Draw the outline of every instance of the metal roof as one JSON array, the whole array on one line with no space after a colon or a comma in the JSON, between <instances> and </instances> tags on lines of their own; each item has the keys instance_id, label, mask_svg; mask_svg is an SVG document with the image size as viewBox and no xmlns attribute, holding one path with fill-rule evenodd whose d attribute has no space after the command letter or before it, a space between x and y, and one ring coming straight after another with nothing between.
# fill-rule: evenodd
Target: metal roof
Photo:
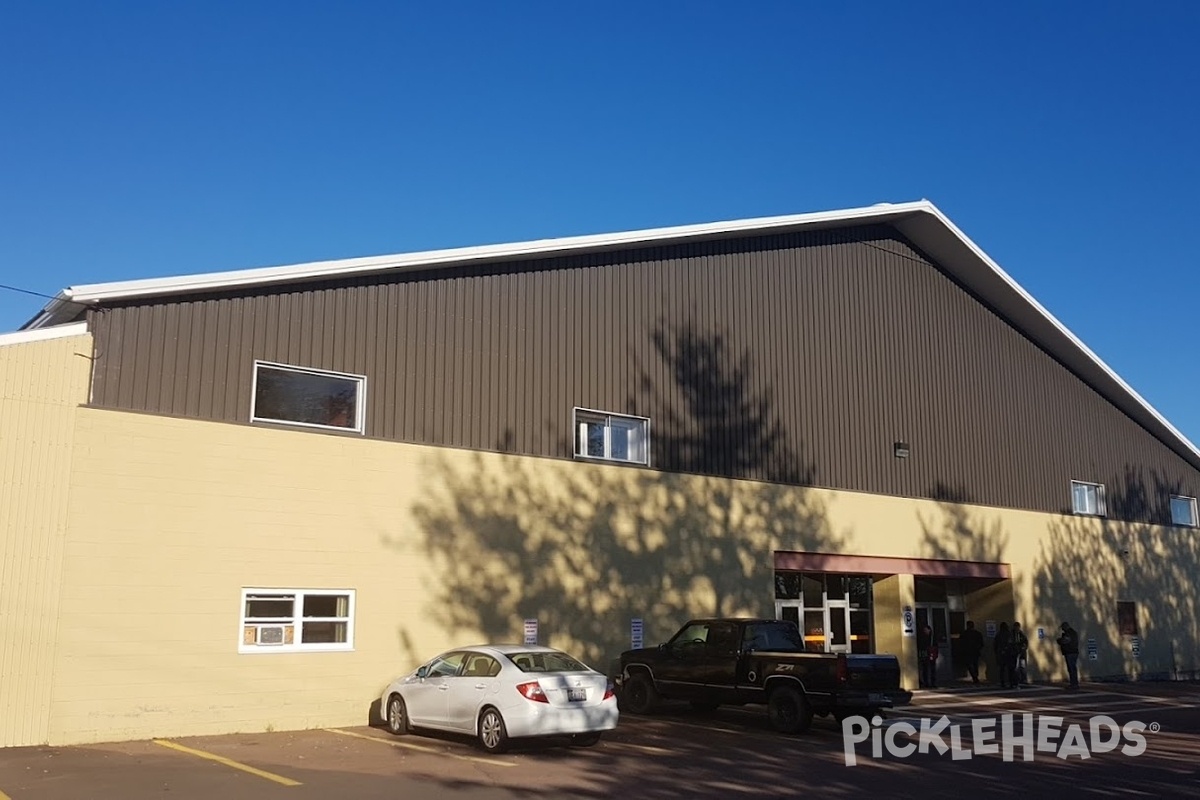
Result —
<instances>
[{"instance_id":1,"label":"metal roof","mask_svg":"<svg viewBox=\"0 0 1200 800\"><path fill-rule=\"evenodd\" d=\"M1200 450L1002 269L929 201L922 200L897 204L883 203L861 208L461 248L172 277L74 286L60 291L24 329L37 329L66 322L77 316L79 304L94 305L145 298L222 291L357 276L396 273L433 268L597 252L635 247L867 224L889 224L1030 339L1199 470Z\"/></svg>"}]
</instances>

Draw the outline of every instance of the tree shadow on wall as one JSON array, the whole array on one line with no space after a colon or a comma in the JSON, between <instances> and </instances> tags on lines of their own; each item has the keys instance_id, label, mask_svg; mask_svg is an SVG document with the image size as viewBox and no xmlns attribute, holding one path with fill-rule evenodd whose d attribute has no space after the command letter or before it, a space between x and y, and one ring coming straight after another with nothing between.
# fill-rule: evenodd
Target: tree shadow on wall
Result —
<instances>
[{"instance_id":1,"label":"tree shadow on wall","mask_svg":"<svg viewBox=\"0 0 1200 800\"><path fill-rule=\"evenodd\" d=\"M725 337L718 333L704 334L690 324L672 328L661 324L651 333L656 353L666 370L667 386L659 385L650 376L664 372L640 368L641 393L651 398L656 431L661 431L655 452L666 469L688 473L751 477L777 483L811 486L816 476L816 467L788 443L789 435L772 408L773 388L753 392L753 360L748 350L734 356ZM677 393L682 399L674 404L668 398Z\"/></svg>"},{"instance_id":2,"label":"tree shadow on wall","mask_svg":"<svg viewBox=\"0 0 1200 800\"><path fill-rule=\"evenodd\" d=\"M1136 677L1143 679L1197 679L1200 668L1200 639L1197 629L1200 606L1195 592L1196 566L1200 561L1200 538L1196 530L1100 517L1066 516L1052 524L1035 563L1034 597L1037 607L1058 621L1068 620L1079 633L1081 642L1080 673L1095 679ZM1170 520L1169 496L1178 489L1153 472L1147 477L1129 466L1118 489L1107 498L1108 512L1113 516ZM1133 633L1122 633L1118 623L1118 600L1135 602L1137 635L1141 643L1139 658L1133 657ZM1096 641L1097 661L1089 660L1086 644L1089 638Z\"/></svg>"},{"instance_id":3,"label":"tree shadow on wall","mask_svg":"<svg viewBox=\"0 0 1200 800\"><path fill-rule=\"evenodd\" d=\"M773 549L827 551L841 546L829 529L823 506L803 487L613 465L449 451L429 460L426 471L429 489L413 510L426 553L436 567L430 579L429 616L451 636L477 632L490 641L521 641L522 620L537 618L541 642L567 649L601 669L630 644L630 619L643 618L646 644L666 640L689 616L773 613ZM764 474L791 479L814 473L787 449L767 391L751 391L747 356L728 367L723 337L686 328L674 332L661 327L652 333L658 359L676 385L654 387L644 370L643 386L650 385L653 461L680 471L721 451L721 463L749 470L765 462ZM674 409L664 398L682 398Z\"/></svg>"},{"instance_id":4,"label":"tree shadow on wall","mask_svg":"<svg viewBox=\"0 0 1200 800\"><path fill-rule=\"evenodd\" d=\"M1008 548L1009 537L999 519L984 521L975 517L968 505L974 501L964 488L951 486L938 482L928 494L935 500L941 513L941 520L917 512L922 529L920 548L923 557L934 559L994 563L1002 563Z\"/></svg>"}]
</instances>

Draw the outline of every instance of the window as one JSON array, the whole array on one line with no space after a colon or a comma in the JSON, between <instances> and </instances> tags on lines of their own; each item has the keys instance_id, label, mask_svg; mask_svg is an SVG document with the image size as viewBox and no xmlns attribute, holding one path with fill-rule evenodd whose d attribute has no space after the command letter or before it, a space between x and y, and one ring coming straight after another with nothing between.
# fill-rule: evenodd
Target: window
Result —
<instances>
[{"instance_id":1,"label":"window","mask_svg":"<svg viewBox=\"0 0 1200 800\"><path fill-rule=\"evenodd\" d=\"M255 422L274 422L319 428L363 432L363 410L365 377L264 362L255 362L253 397L251 419Z\"/></svg>"},{"instance_id":2,"label":"window","mask_svg":"<svg viewBox=\"0 0 1200 800\"><path fill-rule=\"evenodd\" d=\"M1138 636L1137 610L1135 602L1127 601L1118 601L1117 606L1118 627L1120 635Z\"/></svg>"},{"instance_id":3,"label":"window","mask_svg":"<svg viewBox=\"0 0 1200 800\"><path fill-rule=\"evenodd\" d=\"M508 658L523 672L540 672L545 673L586 671L590 668L565 653L541 651L540 652L520 653L509 654Z\"/></svg>"},{"instance_id":4,"label":"window","mask_svg":"<svg viewBox=\"0 0 1200 800\"><path fill-rule=\"evenodd\" d=\"M575 450L576 457L591 458L641 464L649 464L649 420L645 418L599 412L576 408L575 413L576 445Z\"/></svg>"},{"instance_id":5,"label":"window","mask_svg":"<svg viewBox=\"0 0 1200 800\"><path fill-rule=\"evenodd\" d=\"M1193 527L1198 527L1197 510L1197 501L1195 497L1177 496L1170 496L1170 502L1171 520L1173 525Z\"/></svg>"},{"instance_id":6,"label":"window","mask_svg":"<svg viewBox=\"0 0 1200 800\"><path fill-rule=\"evenodd\" d=\"M426 677L453 677L458 675L466 654L462 652L453 652L439 657L430 663L427 669Z\"/></svg>"},{"instance_id":7,"label":"window","mask_svg":"<svg viewBox=\"0 0 1200 800\"><path fill-rule=\"evenodd\" d=\"M348 650L353 649L354 590L305 590L243 589L242 594L241 639L238 652Z\"/></svg>"},{"instance_id":8,"label":"window","mask_svg":"<svg viewBox=\"0 0 1200 800\"><path fill-rule=\"evenodd\" d=\"M1072 507L1073 513L1083 515L1106 516L1105 499L1105 490L1103 485L1079 481L1071 481L1072 497Z\"/></svg>"},{"instance_id":9,"label":"window","mask_svg":"<svg viewBox=\"0 0 1200 800\"><path fill-rule=\"evenodd\" d=\"M495 677L499 673L501 666L499 662L489 656L482 654L468 654L462 674L464 677Z\"/></svg>"}]
</instances>

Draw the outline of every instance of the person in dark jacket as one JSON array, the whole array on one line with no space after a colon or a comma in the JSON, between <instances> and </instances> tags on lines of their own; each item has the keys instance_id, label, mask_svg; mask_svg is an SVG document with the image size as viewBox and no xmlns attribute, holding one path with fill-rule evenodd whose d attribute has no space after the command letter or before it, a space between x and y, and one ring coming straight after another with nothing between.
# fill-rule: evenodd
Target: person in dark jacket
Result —
<instances>
[{"instance_id":1,"label":"person in dark jacket","mask_svg":"<svg viewBox=\"0 0 1200 800\"><path fill-rule=\"evenodd\" d=\"M1056 639L1066 663L1069 677L1069 688L1076 691L1079 687L1077 663L1079 650L1079 635L1065 620L1061 625L1062 634Z\"/></svg>"},{"instance_id":2,"label":"person in dark jacket","mask_svg":"<svg viewBox=\"0 0 1200 800\"><path fill-rule=\"evenodd\" d=\"M967 621L965 629L960 636L960 646L964 659L965 666L974 683L979 684L978 671L978 662L985 645L983 636L975 626L973 621Z\"/></svg>"},{"instance_id":3,"label":"person in dark jacket","mask_svg":"<svg viewBox=\"0 0 1200 800\"><path fill-rule=\"evenodd\" d=\"M1009 664L1011 645L1009 630L1007 623L1001 621L993 645L994 653L999 671L1001 688L1008 688L1012 684L1013 678Z\"/></svg>"},{"instance_id":4,"label":"person in dark jacket","mask_svg":"<svg viewBox=\"0 0 1200 800\"><path fill-rule=\"evenodd\" d=\"M1019 622L1014 622L1010 634L1010 674L1013 681L1013 685L1019 688L1027 683L1027 674L1026 663L1028 648L1028 640Z\"/></svg>"},{"instance_id":5,"label":"person in dark jacket","mask_svg":"<svg viewBox=\"0 0 1200 800\"><path fill-rule=\"evenodd\" d=\"M936 688L936 664L938 656L938 651L932 628L927 623L918 632L917 640L919 667L919 684L921 688Z\"/></svg>"}]
</instances>

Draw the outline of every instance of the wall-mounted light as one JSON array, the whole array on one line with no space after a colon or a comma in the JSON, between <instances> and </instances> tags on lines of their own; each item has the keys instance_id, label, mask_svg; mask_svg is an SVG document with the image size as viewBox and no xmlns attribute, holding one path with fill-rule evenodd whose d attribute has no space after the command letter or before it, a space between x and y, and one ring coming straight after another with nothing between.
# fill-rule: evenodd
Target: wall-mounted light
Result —
<instances>
[{"instance_id":1,"label":"wall-mounted light","mask_svg":"<svg viewBox=\"0 0 1200 800\"><path fill-rule=\"evenodd\" d=\"M909 444L906 442L894 442L894 454L896 458L908 458L910 454Z\"/></svg>"}]
</instances>

